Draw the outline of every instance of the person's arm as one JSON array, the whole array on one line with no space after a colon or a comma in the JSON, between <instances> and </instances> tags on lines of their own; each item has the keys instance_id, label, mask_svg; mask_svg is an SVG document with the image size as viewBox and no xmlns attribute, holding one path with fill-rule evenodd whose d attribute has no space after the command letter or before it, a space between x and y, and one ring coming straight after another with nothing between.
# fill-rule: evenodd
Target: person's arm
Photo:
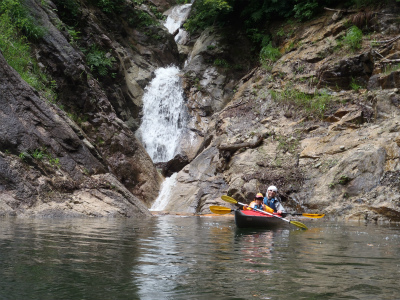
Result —
<instances>
[{"instance_id":1,"label":"person's arm","mask_svg":"<svg viewBox=\"0 0 400 300\"><path fill-rule=\"evenodd\" d=\"M275 204L278 215L279 214L285 213L286 211L285 209L279 200L277 200Z\"/></svg>"},{"instance_id":2,"label":"person's arm","mask_svg":"<svg viewBox=\"0 0 400 300\"><path fill-rule=\"evenodd\" d=\"M243 207L243 210L253 210L250 208L254 206L254 202L253 200L250 204L250 205L245 204Z\"/></svg>"},{"instance_id":3,"label":"person's arm","mask_svg":"<svg viewBox=\"0 0 400 300\"><path fill-rule=\"evenodd\" d=\"M274 213L274 210L268 206L264 204L263 205L263 210L270 213Z\"/></svg>"}]
</instances>

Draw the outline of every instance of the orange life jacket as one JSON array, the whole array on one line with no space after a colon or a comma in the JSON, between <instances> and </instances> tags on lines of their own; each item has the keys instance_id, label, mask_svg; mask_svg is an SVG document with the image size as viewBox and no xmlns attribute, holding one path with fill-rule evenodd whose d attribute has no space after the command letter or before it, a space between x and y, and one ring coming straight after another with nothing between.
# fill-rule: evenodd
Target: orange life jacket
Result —
<instances>
[{"instance_id":1,"label":"orange life jacket","mask_svg":"<svg viewBox=\"0 0 400 300\"><path fill-rule=\"evenodd\" d=\"M274 211L273 209L264 204L262 204L262 210L270 213L273 213ZM257 202L253 201L249 204L249 207L245 207L242 209L247 210L252 210L252 208L255 208L256 204L256 203Z\"/></svg>"}]
</instances>

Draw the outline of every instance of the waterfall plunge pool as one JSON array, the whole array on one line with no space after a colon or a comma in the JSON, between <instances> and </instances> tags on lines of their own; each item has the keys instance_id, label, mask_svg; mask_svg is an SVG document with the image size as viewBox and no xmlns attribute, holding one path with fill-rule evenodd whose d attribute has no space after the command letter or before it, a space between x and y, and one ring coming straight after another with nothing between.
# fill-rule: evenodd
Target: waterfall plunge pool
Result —
<instances>
[{"instance_id":1,"label":"waterfall plunge pool","mask_svg":"<svg viewBox=\"0 0 400 300\"><path fill-rule=\"evenodd\" d=\"M147 219L29 219L7 218L0 219L0 287L0 299L183 299L336 299L396 299L400 293L398 282L400 275L400 226L334 222L322 219L303 222L310 228L306 231L293 229L287 230L240 230L235 227L233 219L225 216L211 217L159 216Z\"/></svg>"}]
</instances>

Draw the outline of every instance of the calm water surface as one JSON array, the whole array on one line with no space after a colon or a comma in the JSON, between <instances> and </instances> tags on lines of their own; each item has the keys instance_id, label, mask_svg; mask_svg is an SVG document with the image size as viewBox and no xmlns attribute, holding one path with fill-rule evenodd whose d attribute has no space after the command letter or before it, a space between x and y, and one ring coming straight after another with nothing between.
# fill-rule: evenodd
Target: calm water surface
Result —
<instances>
[{"instance_id":1,"label":"calm water surface","mask_svg":"<svg viewBox=\"0 0 400 300\"><path fill-rule=\"evenodd\" d=\"M299 230L294 225L292 229L272 230L240 230L235 227L232 217L192 217L160 216L145 220L96 219L38 220L0 219L0 299L292 299L400 299L400 227L395 225L384 225L334 222L322 219L300 221L310 226L308 231Z\"/></svg>"}]
</instances>

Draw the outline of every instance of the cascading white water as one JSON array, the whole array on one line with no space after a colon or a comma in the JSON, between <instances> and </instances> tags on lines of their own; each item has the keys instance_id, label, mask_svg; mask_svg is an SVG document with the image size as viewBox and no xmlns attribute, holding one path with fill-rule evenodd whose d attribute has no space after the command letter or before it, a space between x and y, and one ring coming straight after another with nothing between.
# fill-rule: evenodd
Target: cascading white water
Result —
<instances>
[{"instance_id":1,"label":"cascading white water","mask_svg":"<svg viewBox=\"0 0 400 300\"><path fill-rule=\"evenodd\" d=\"M183 91L179 75L179 70L176 66L172 66L165 68L160 68L155 71L155 77L146 88L143 98L143 114L142 123L137 132L137 135L142 142L146 150L154 162L163 162L172 159L176 153L182 131L186 121L186 107L184 104Z\"/></svg>"},{"instance_id":2,"label":"cascading white water","mask_svg":"<svg viewBox=\"0 0 400 300\"><path fill-rule=\"evenodd\" d=\"M169 201L169 197L173 187L175 186L176 182L177 173L174 173L174 174L167 178L165 180L162 184L159 196L157 198L150 209L150 211L161 211L165 209Z\"/></svg>"},{"instance_id":3,"label":"cascading white water","mask_svg":"<svg viewBox=\"0 0 400 300\"><path fill-rule=\"evenodd\" d=\"M186 107L184 103L183 90L180 80L178 67L172 66L155 70L155 77L146 89L143 98L143 113L142 124L136 133L154 162L164 162L172 159L177 152L180 139L187 122L187 116ZM164 25L170 33L174 33L180 27L187 17L190 11L191 4L177 6L172 10ZM175 173L163 182L160 193L150 209L154 211L164 210L169 202L169 196L172 189L175 186L177 173ZM183 29L179 29L179 33L175 37L176 43L183 43L186 37L186 33Z\"/></svg>"},{"instance_id":4,"label":"cascading white water","mask_svg":"<svg viewBox=\"0 0 400 300\"><path fill-rule=\"evenodd\" d=\"M182 5L179 5L174 7L165 22L164 25L172 35L178 28L179 30L178 34L174 37L175 41L179 44L183 44L186 40L187 36L187 32L184 29L180 28L188 16L190 12L191 6L193 4L186 4Z\"/></svg>"}]
</instances>

